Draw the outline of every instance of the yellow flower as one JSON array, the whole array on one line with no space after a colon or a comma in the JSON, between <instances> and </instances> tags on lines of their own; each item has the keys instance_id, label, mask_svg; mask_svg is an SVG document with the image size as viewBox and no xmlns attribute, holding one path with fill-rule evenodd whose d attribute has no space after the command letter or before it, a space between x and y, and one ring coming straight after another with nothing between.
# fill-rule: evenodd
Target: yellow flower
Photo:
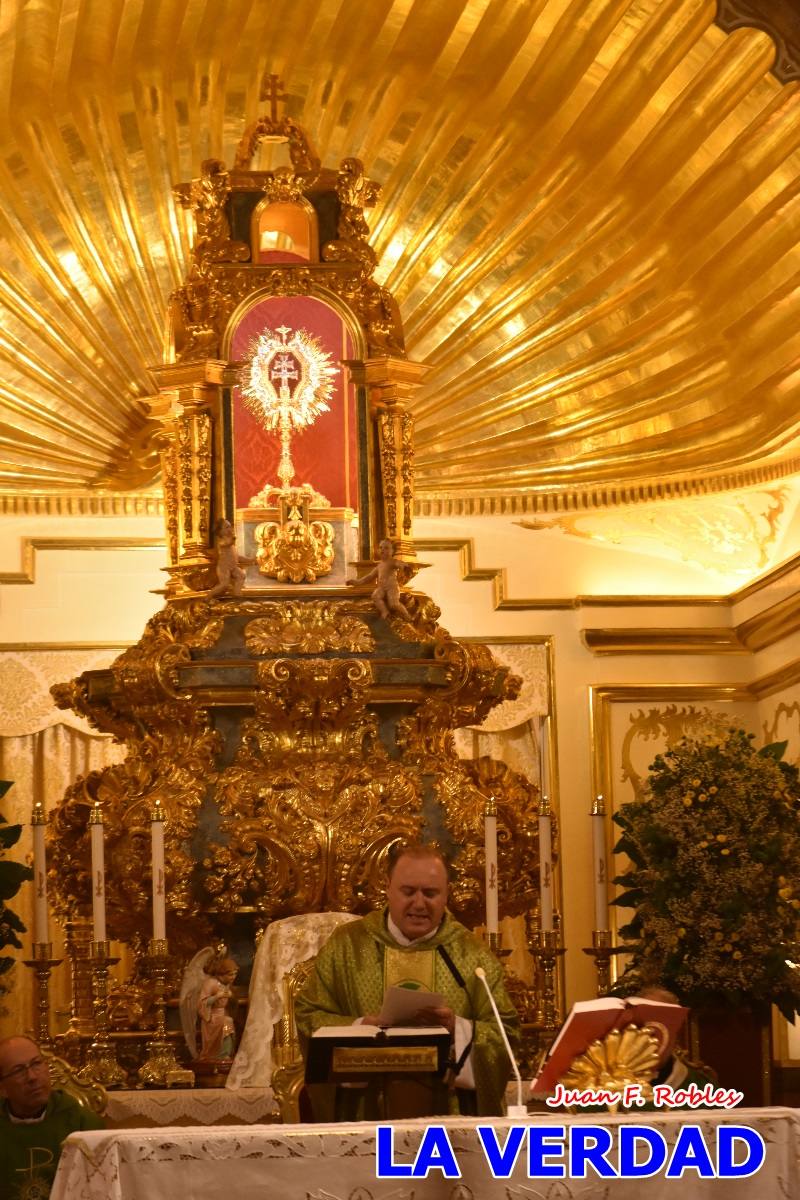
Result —
<instances>
[{"instance_id":1,"label":"yellow flower","mask_svg":"<svg viewBox=\"0 0 800 1200\"><path fill-rule=\"evenodd\" d=\"M790 900L790 906L795 909L800 909L800 900L796 899Z\"/></svg>"},{"instance_id":2,"label":"yellow flower","mask_svg":"<svg viewBox=\"0 0 800 1200\"><path fill-rule=\"evenodd\" d=\"M692 806L693 798L691 794L688 794L683 797L683 805L688 808L688 807Z\"/></svg>"},{"instance_id":3,"label":"yellow flower","mask_svg":"<svg viewBox=\"0 0 800 1200\"><path fill-rule=\"evenodd\" d=\"M737 960L742 958L742 953L738 950L734 951L732 958L737 959Z\"/></svg>"},{"instance_id":4,"label":"yellow flower","mask_svg":"<svg viewBox=\"0 0 800 1200\"><path fill-rule=\"evenodd\" d=\"M778 893L781 898L788 901L792 895L792 891L791 887L781 887Z\"/></svg>"},{"instance_id":5,"label":"yellow flower","mask_svg":"<svg viewBox=\"0 0 800 1200\"><path fill-rule=\"evenodd\" d=\"M721 855L724 856L729 856L730 854L730 850L729 848L725 848L721 850Z\"/></svg>"},{"instance_id":6,"label":"yellow flower","mask_svg":"<svg viewBox=\"0 0 800 1200\"><path fill-rule=\"evenodd\" d=\"M702 802L706 801L708 798L707 794L705 792L701 792L698 796L698 800Z\"/></svg>"},{"instance_id":7,"label":"yellow flower","mask_svg":"<svg viewBox=\"0 0 800 1200\"><path fill-rule=\"evenodd\" d=\"M692 786L696 788L700 786L702 781L698 778L696 778L692 780Z\"/></svg>"},{"instance_id":8,"label":"yellow flower","mask_svg":"<svg viewBox=\"0 0 800 1200\"><path fill-rule=\"evenodd\" d=\"M721 834L716 835L716 840L721 843L728 841L727 835Z\"/></svg>"},{"instance_id":9,"label":"yellow flower","mask_svg":"<svg viewBox=\"0 0 800 1200\"><path fill-rule=\"evenodd\" d=\"M678 937L681 938L685 936L686 935L686 931L685 927L679 927L677 931Z\"/></svg>"},{"instance_id":10,"label":"yellow flower","mask_svg":"<svg viewBox=\"0 0 800 1200\"><path fill-rule=\"evenodd\" d=\"M721 931L716 931L713 936L715 941L719 942L723 940L723 935Z\"/></svg>"},{"instance_id":11,"label":"yellow flower","mask_svg":"<svg viewBox=\"0 0 800 1200\"><path fill-rule=\"evenodd\" d=\"M708 841L704 840L699 843L699 848L703 849L707 848L709 844Z\"/></svg>"},{"instance_id":12,"label":"yellow flower","mask_svg":"<svg viewBox=\"0 0 800 1200\"><path fill-rule=\"evenodd\" d=\"M712 785L709 789L709 795L713 795L717 794L718 790L717 786Z\"/></svg>"}]
</instances>

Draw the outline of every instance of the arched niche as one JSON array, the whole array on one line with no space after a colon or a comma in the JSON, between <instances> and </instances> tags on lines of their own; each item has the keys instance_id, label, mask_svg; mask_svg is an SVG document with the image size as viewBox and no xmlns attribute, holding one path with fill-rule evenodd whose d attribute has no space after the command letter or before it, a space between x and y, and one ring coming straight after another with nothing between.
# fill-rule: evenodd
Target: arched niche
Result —
<instances>
[{"instance_id":1,"label":"arched niche","mask_svg":"<svg viewBox=\"0 0 800 1200\"><path fill-rule=\"evenodd\" d=\"M319 236L317 215L312 205L304 199L290 201L265 198L255 207L251 220L251 237L252 261L256 263L283 262L319 262Z\"/></svg>"},{"instance_id":2,"label":"arched niche","mask_svg":"<svg viewBox=\"0 0 800 1200\"><path fill-rule=\"evenodd\" d=\"M226 358L243 363L259 335L267 329L303 330L315 339L338 367L328 411L319 414L311 426L292 435L292 458L295 468L294 485L309 484L337 509L360 510L359 423L364 417L360 415L357 391L343 362L362 357L361 340L336 306L312 295L255 297L233 316L226 340ZM280 435L267 429L247 403L238 384L230 390L230 458L233 508L238 512L251 506L251 501L269 485L279 485Z\"/></svg>"}]
</instances>

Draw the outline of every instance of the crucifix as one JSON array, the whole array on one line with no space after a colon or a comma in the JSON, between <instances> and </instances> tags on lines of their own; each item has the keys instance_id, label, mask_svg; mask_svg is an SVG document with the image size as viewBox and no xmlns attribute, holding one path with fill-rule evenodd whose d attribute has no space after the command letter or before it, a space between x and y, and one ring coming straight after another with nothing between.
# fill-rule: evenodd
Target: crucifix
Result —
<instances>
[{"instance_id":1,"label":"crucifix","mask_svg":"<svg viewBox=\"0 0 800 1200\"><path fill-rule=\"evenodd\" d=\"M268 100L270 104L270 119L274 124L278 119L278 101L285 102L288 97L286 93L282 90L283 86L282 82L277 74L271 73L262 78L259 100Z\"/></svg>"}]
</instances>

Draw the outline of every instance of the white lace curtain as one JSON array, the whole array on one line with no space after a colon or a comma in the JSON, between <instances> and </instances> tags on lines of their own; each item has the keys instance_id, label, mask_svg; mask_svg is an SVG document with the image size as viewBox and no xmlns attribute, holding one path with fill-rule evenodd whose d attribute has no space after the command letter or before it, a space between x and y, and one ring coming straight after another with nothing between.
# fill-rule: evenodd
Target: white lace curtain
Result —
<instances>
[{"instance_id":1,"label":"white lace curtain","mask_svg":"<svg viewBox=\"0 0 800 1200\"><path fill-rule=\"evenodd\" d=\"M11 823L23 824L22 838L9 852L11 859L32 862L31 815L34 803L40 800L47 814L58 804L68 786L79 776L122 759L125 750L107 737L94 733L77 715L57 710L49 693L50 684L70 679L84 670L108 665L118 651L19 651L0 653L0 778L14 783L0 804L0 813ZM32 885L26 882L8 904L26 924L22 951L5 950L19 960L2 981L13 989L0 1005L0 1037L34 1026L34 1001L31 971L20 962L29 956L33 930L33 908ZM64 1014L53 1019L54 1032L65 1027L70 1000L69 971L66 960L51 975L51 1011ZM49 930L56 958L63 957L63 940L60 926L51 918Z\"/></svg>"}]
</instances>

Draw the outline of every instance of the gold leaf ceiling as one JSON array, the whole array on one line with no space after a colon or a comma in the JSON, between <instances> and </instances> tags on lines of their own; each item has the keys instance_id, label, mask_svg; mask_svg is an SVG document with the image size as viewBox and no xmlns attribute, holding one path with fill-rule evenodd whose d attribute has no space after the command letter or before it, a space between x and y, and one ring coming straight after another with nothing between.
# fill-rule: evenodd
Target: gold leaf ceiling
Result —
<instances>
[{"instance_id":1,"label":"gold leaf ceiling","mask_svg":"<svg viewBox=\"0 0 800 1200\"><path fill-rule=\"evenodd\" d=\"M431 365L417 411L417 478L420 497L555 494L633 498L761 482L800 470L800 94L769 73L776 49L767 33L742 27L727 35L715 23L714 0L15 0L0 7L0 359L0 490L123 487L149 478L143 398L154 390L147 368L161 358L166 297L182 278L190 234L170 188L195 176L204 157L232 159L240 134L261 110L258 88L265 71L279 73L289 94L288 113L304 125L326 164L356 154L384 190L371 222L381 279L401 301L409 356Z\"/></svg>"}]
</instances>

